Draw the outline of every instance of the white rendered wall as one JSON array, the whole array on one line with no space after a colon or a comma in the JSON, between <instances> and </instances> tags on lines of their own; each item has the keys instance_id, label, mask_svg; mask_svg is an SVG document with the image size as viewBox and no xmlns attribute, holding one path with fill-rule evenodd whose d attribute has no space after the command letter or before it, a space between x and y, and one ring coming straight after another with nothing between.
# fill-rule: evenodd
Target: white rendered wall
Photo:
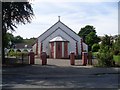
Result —
<instances>
[{"instance_id":1,"label":"white rendered wall","mask_svg":"<svg viewBox=\"0 0 120 90\"><path fill-rule=\"evenodd\" d=\"M76 41L66 34L65 32L61 31L61 29L56 30L52 35L51 35L46 38L43 42L43 51L45 51L48 55L50 51L49 42L50 40L59 35L61 36L68 41L70 41L69 44L70 47L68 49L68 53L71 51L76 51Z\"/></svg>"},{"instance_id":2,"label":"white rendered wall","mask_svg":"<svg viewBox=\"0 0 120 90\"><path fill-rule=\"evenodd\" d=\"M59 35L60 35L67 40L70 41L68 45L69 46L68 49L68 53L71 53L69 52L74 51L76 54L76 41L74 40L75 38L78 42L78 53L80 56L81 52L81 43L80 45L81 41L81 38L72 31L62 23L60 22L56 22L58 23L54 24L54 26L53 26L46 31L45 33L38 37L38 52L40 55L40 44L42 40L43 42L43 51L47 51L45 52L49 55L50 54L50 50L49 41L55 37ZM84 49L88 50L87 47L87 46L84 42L83 47ZM60 27L62 30L58 29ZM65 31L63 33L62 29L63 30ZM70 35L65 34L67 33ZM71 38L72 37L74 38Z\"/></svg>"},{"instance_id":3,"label":"white rendered wall","mask_svg":"<svg viewBox=\"0 0 120 90\"><path fill-rule=\"evenodd\" d=\"M36 54L36 42L32 47L33 52Z\"/></svg>"}]
</instances>

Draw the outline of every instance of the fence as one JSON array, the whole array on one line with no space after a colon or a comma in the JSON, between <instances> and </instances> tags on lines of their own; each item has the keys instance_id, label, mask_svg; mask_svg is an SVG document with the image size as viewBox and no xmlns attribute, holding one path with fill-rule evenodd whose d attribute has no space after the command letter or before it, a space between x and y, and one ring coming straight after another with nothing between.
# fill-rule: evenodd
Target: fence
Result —
<instances>
[{"instance_id":1,"label":"fence","mask_svg":"<svg viewBox=\"0 0 120 90\"><path fill-rule=\"evenodd\" d=\"M6 64L29 64L29 53L24 53L18 52L18 54L17 52L15 56L14 54L14 56L5 58Z\"/></svg>"}]
</instances>

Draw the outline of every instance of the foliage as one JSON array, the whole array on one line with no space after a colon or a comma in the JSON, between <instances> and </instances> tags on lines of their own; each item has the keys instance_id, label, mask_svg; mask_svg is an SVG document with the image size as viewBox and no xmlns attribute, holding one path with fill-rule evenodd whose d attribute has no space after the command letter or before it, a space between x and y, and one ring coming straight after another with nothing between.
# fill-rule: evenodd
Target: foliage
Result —
<instances>
[{"instance_id":1,"label":"foliage","mask_svg":"<svg viewBox=\"0 0 120 90\"><path fill-rule=\"evenodd\" d=\"M14 48L14 46L16 43L20 43L24 42L24 39L20 36L16 36L16 37L12 34L7 32L4 37L4 47L9 48ZM11 41L11 45L10 43Z\"/></svg>"},{"instance_id":2,"label":"foliage","mask_svg":"<svg viewBox=\"0 0 120 90\"><path fill-rule=\"evenodd\" d=\"M22 57L23 54L24 58L26 56L28 56L28 52L16 52L16 55L15 55L18 59L18 57Z\"/></svg>"},{"instance_id":3,"label":"foliage","mask_svg":"<svg viewBox=\"0 0 120 90\"><path fill-rule=\"evenodd\" d=\"M5 34L3 40L4 38L4 47L9 48L11 47L10 42L12 43L14 39L13 35L11 33L7 33Z\"/></svg>"},{"instance_id":4,"label":"foliage","mask_svg":"<svg viewBox=\"0 0 120 90\"><path fill-rule=\"evenodd\" d=\"M15 56L15 52L14 49L10 49L8 53L8 56Z\"/></svg>"},{"instance_id":5,"label":"foliage","mask_svg":"<svg viewBox=\"0 0 120 90\"><path fill-rule=\"evenodd\" d=\"M113 59L117 65L120 65L120 55L113 55Z\"/></svg>"},{"instance_id":6,"label":"foliage","mask_svg":"<svg viewBox=\"0 0 120 90\"><path fill-rule=\"evenodd\" d=\"M100 49L97 55L98 60L98 64L101 66L110 66L114 65L114 61L117 62L118 62L118 57L116 57L117 60L116 61L114 60L116 55L119 56L120 54L120 35L112 36L104 35L106 36L102 37L102 42L100 46Z\"/></svg>"},{"instance_id":7,"label":"foliage","mask_svg":"<svg viewBox=\"0 0 120 90\"><path fill-rule=\"evenodd\" d=\"M113 50L116 51L120 51L120 35L118 35L117 38L116 38L114 43L113 44Z\"/></svg>"},{"instance_id":8,"label":"foliage","mask_svg":"<svg viewBox=\"0 0 120 90\"><path fill-rule=\"evenodd\" d=\"M85 41L87 45L88 44L91 48L92 46L92 45L99 42L99 38L97 36L95 32L90 32L86 37ZM90 48L89 51L91 50Z\"/></svg>"},{"instance_id":9,"label":"foliage","mask_svg":"<svg viewBox=\"0 0 120 90\"><path fill-rule=\"evenodd\" d=\"M15 2L11 1L13 2L2 2L2 42L4 42L5 38L5 35L8 30L15 31L15 27L16 28L18 27L15 25L22 24L30 23L32 19L33 14L34 16L33 10L30 3L28 2ZM2 49L2 61L3 59L2 63L5 63L5 58L4 60L5 56L4 50L5 46L5 44L6 43L2 43L3 48Z\"/></svg>"},{"instance_id":10,"label":"foliage","mask_svg":"<svg viewBox=\"0 0 120 90\"><path fill-rule=\"evenodd\" d=\"M14 38L14 43L22 43L23 42L23 38L21 36L17 36L15 37Z\"/></svg>"},{"instance_id":11,"label":"foliage","mask_svg":"<svg viewBox=\"0 0 120 90\"><path fill-rule=\"evenodd\" d=\"M8 53L8 56L11 56L9 57L13 56L18 57L22 57L22 54L24 56L28 56L28 52L26 50L22 52L18 50L16 52L12 49L10 49Z\"/></svg>"},{"instance_id":12,"label":"foliage","mask_svg":"<svg viewBox=\"0 0 120 90\"><path fill-rule=\"evenodd\" d=\"M25 43L29 45L30 45L34 44L32 43L35 42L36 38L32 37L34 38L26 39L22 39L24 38L18 35L19 36L15 36L11 33L8 33L8 31L5 35L4 40L4 44L5 46L3 47L10 48L14 48L15 46L15 44L20 43ZM11 41L11 46L10 44Z\"/></svg>"},{"instance_id":13,"label":"foliage","mask_svg":"<svg viewBox=\"0 0 120 90\"><path fill-rule=\"evenodd\" d=\"M97 56L98 60L98 64L101 66L112 66L113 64L113 51L112 47L113 43L112 38L113 40L112 36L105 35L102 39L102 42L101 43L99 52Z\"/></svg>"},{"instance_id":14,"label":"foliage","mask_svg":"<svg viewBox=\"0 0 120 90\"><path fill-rule=\"evenodd\" d=\"M92 51L94 52L98 52L99 48L100 50L100 45L95 43L95 44L92 45Z\"/></svg>"},{"instance_id":15,"label":"foliage","mask_svg":"<svg viewBox=\"0 0 120 90\"><path fill-rule=\"evenodd\" d=\"M102 39L102 45L105 45L103 46L108 45L110 48L112 45L113 41L112 40L112 36L105 35Z\"/></svg>"},{"instance_id":16,"label":"foliage","mask_svg":"<svg viewBox=\"0 0 120 90\"><path fill-rule=\"evenodd\" d=\"M79 36L83 38L83 43L84 41L87 45L88 43L89 49L88 47L88 51L91 51L91 48L94 43L98 43L100 40L100 38L96 35L96 31L94 27L89 25L84 26L86 27L81 28L81 29L78 34Z\"/></svg>"},{"instance_id":17,"label":"foliage","mask_svg":"<svg viewBox=\"0 0 120 90\"><path fill-rule=\"evenodd\" d=\"M33 10L30 3L28 2L2 2L2 16L3 14L2 18L3 16L2 21L2 26L4 31L5 29L5 33L7 30L12 30L13 32L15 27L16 28L18 27L16 25L21 23L24 24L28 22L30 23L31 20L33 15Z\"/></svg>"},{"instance_id":18,"label":"foliage","mask_svg":"<svg viewBox=\"0 0 120 90\"><path fill-rule=\"evenodd\" d=\"M119 55L120 51L118 50L114 50L114 55Z\"/></svg>"},{"instance_id":19,"label":"foliage","mask_svg":"<svg viewBox=\"0 0 120 90\"><path fill-rule=\"evenodd\" d=\"M81 28L78 34L79 36L83 38L84 41L85 39L85 37L91 32L96 32L94 27L89 25L84 26L86 27Z\"/></svg>"},{"instance_id":20,"label":"foliage","mask_svg":"<svg viewBox=\"0 0 120 90\"><path fill-rule=\"evenodd\" d=\"M93 59L94 58L96 58L98 53L99 52L92 52Z\"/></svg>"},{"instance_id":21,"label":"foliage","mask_svg":"<svg viewBox=\"0 0 120 90\"><path fill-rule=\"evenodd\" d=\"M98 63L99 66L112 66L113 64L113 54L110 50L108 46L101 46L99 51L97 55Z\"/></svg>"},{"instance_id":22,"label":"foliage","mask_svg":"<svg viewBox=\"0 0 120 90\"><path fill-rule=\"evenodd\" d=\"M34 41L35 43L36 38L32 37L34 38L26 39L24 39L24 43L29 44L27 45L32 45L33 43Z\"/></svg>"}]
</instances>

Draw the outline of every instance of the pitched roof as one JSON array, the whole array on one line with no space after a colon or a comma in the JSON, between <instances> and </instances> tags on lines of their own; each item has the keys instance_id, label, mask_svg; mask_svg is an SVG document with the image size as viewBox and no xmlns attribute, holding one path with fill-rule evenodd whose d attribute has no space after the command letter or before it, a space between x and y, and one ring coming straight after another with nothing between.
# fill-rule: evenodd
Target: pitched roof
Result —
<instances>
[{"instance_id":1,"label":"pitched roof","mask_svg":"<svg viewBox=\"0 0 120 90\"><path fill-rule=\"evenodd\" d=\"M28 48L32 48L32 45L29 45L25 43L17 43L19 44L15 44L15 48L17 49Z\"/></svg>"},{"instance_id":2,"label":"pitched roof","mask_svg":"<svg viewBox=\"0 0 120 90\"><path fill-rule=\"evenodd\" d=\"M57 22L48 29L38 37L38 38L42 36L43 35L48 31L59 22L60 21Z\"/></svg>"},{"instance_id":3,"label":"pitched roof","mask_svg":"<svg viewBox=\"0 0 120 90\"><path fill-rule=\"evenodd\" d=\"M54 31L45 38L41 41L41 42L45 40L47 37L48 39L48 36L49 36L59 29L61 30L69 36L74 40L77 41L76 39L69 35L69 34L59 27L58 28L54 30Z\"/></svg>"},{"instance_id":4,"label":"pitched roof","mask_svg":"<svg viewBox=\"0 0 120 90\"><path fill-rule=\"evenodd\" d=\"M50 35L56 31L56 28L55 30L50 32L49 30L59 23L60 23L68 29L73 33L80 38L82 37L80 37L75 33L77 32L75 32L62 22L59 20L47 30L42 34L37 38L39 38L43 36L44 34L44 38L41 39L41 41L43 41ZM76 41L78 41L78 38L73 37L70 35L69 34L67 31L64 31L64 32ZM45 33L48 33L49 31L49 35ZM60 28L62 30L59 26L57 29ZM37 40L36 39L36 41L37 41Z\"/></svg>"}]
</instances>

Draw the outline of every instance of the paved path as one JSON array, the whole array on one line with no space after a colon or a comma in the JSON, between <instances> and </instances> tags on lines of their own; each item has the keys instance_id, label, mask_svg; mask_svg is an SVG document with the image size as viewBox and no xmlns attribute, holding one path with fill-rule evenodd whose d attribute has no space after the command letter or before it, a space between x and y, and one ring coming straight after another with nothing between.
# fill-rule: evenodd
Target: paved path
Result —
<instances>
[{"instance_id":1,"label":"paved path","mask_svg":"<svg viewBox=\"0 0 120 90\"><path fill-rule=\"evenodd\" d=\"M52 61L48 61L49 64L45 66L40 65L40 64L24 66L25 67L19 67L3 68L3 88L118 88L118 75L120 75L118 72L118 69L120 68L97 68L90 66L83 66L75 65L77 66L72 66L65 62L69 62L63 60L63 61L56 61L57 63L57 65L54 61L54 65L53 63L49 63ZM65 64L64 65L66 66L59 66L61 65Z\"/></svg>"},{"instance_id":2,"label":"paved path","mask_svg":"<svg viewBox=\"0 0 120 90\"><path fill-rule=\"evenodd\" d=\"M47 64L49 65L53 65L66 67L67 66L71 66L70 63L70 59L47 59ZM75 66L81 66L82 64L82 60L81 59L77 59L76 61L75 59ZM40 59L35 59L35 64L39 64L42 65L42 60ZM97 63L96 62L96 60L93 60L93 64Z\"/></svg>"}]
</instances>

